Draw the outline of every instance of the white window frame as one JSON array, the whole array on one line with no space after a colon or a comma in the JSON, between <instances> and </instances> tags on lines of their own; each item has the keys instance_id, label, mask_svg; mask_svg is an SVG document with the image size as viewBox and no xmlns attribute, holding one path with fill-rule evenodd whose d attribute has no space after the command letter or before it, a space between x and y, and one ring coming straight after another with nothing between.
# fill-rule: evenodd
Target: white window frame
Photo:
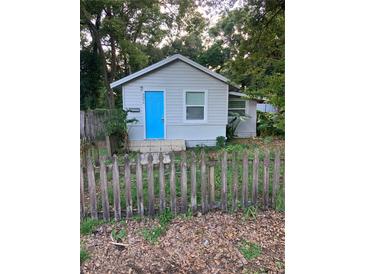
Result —
<instances>
[{"instance_id":1,"label":"white window frame","mask_svg":"<svg viewBox=\"0 0 365 274\"><path fill-rule=\"evenodd\" d=\"M206 90L197 90L186 89L183 93L183 119L184 123L207 123L208 103L208 91ZM187 113L187 107L190 106L203 106L204 108L204 119L198 120L190 120L186 119ZM186 96L187 92L205 93L204 94L204 106L202 105L187 105L186 102Z\"/></svg>"},{"instance_id":2,"label":"white window frame","mask_svg":"<svg viewBox=\"0 0 365 274\"><path fill-rule=\"evenodd\" d=\"M229 98L228 101L228 116L229 118L233 118L233 116L229 116L230 111L231 112L234 112L234 110L244 110L245 115L246 114L247 102L247 100L240 98L235 97L231 97L231 99L235 99L233 101L235 100L240 101L244 101L245 103L245 107L243 108L229 108Z\"/></svg>"}]
</instances>

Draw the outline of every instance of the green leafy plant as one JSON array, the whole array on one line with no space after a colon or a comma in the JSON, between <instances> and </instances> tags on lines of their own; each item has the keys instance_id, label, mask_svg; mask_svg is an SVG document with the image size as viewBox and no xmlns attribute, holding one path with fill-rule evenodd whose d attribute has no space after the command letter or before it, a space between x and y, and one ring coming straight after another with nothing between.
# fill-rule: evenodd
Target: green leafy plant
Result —
<instances>
[{"instance_id":1,"label":"green leafy plant","mask_svg":"<svg viewBox=\"0 0 365 274\"><path fill-rule=\"evenodd\" d=\"M81 264L85 262L86 260L90 258L90 255L87 250L86 250L82 247L80 247L80 262Z\"/></svg>"},{"instance_id":2,"label":"green leafy plant","mask_svg":"<svg viewBox=\"0 0 365 274\"><path fill-rule=\"evenodd\" d=\"M251 219L256 219L257 217L257 208L254 206L250 206L244 209L244 219L250 220Z\"/></svg>"},{"instance_id":3,"label":"green leafy plant","mask_svg":"<svg viewBox=\"0 0 365 274\"><path fill-rule=\"evenodd\" d=\"M218 136L216 139L216 146L219 148L224 148L226 143L226 138L223 136Z\"/></svg>"},{"instance_id":4,"label":"green leafy plant","mask_svg":"<svg viewBox=\"0 0 365 274\"><path fill-rule=\"evenodd\" d=\"M174 216L173 215L171 211L170 210L166 210L166 211L162 213L159 217L159 222L162 227L166 227L172 220Z\"/></svg>"},{"instance_id":5,"label":"green leafy plant","mask_svg":"<svg viewBox=\"0 0 365 274\"><path fill-rule=\"evenodd\" d=\"M257 111L257 132L258 136L284 136L285 133L284 128L284 116L279 113L273 113Z\"/></svg>"},{"instance_id":6,"label":"green leafy plant","mask_svg":"<svg viewBox=\"0 0 365 274\"><path fill-rule=\"evenodd\" d=\"M260 256L262 250L260 246L254 243L248 242L250 241L243 240L241 243L240 247L239 245L239 250L242 254L247 260L251 260L259 256Z\"/></svg>"},{"instance_id":7,"label":"green leafy plant","mask_svg":"<svg viewBox=\"0 0 365 274\"><path fill-rule=\"evenodd\" d=\"M88 218L81 222L80 227L80 234L82 235L86 235L92 233L96 227L103 223L102 221L89 218Z\"/></svg>"},{"instance_id":8,"label":"green leafy plant","mask_svg":"<svg viewBox=\"0 0 365 274\"><path fill-rule=\"evenodd\" d=\"M127 236L127 233L125 229L121 229L117 234L116 231L113 229L111 233L112 234L112 238L116 241L117 241L117 242L122 240L123 239Z\"/></svg>"},{"instance_id":9,"label":"green leafy plant","mask_svg":"<svg viewBox=\"0 0 365 274\"><path fill-rule=\"evenodd\" d=\"M145 240L152 244L153 244L157 243L158 239L165 233L165 227L163 227L160 225L157 226L150 229L144 228L142 231L142 235Z\"/></svg>"}]
</instances>

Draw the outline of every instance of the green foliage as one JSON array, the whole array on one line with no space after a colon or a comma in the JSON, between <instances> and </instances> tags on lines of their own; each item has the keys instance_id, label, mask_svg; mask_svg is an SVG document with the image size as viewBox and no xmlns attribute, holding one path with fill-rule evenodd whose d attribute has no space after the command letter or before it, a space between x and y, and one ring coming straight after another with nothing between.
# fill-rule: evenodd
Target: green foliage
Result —
<instances>
[{"instance_id":1,"label":"green foliage","mask_svg":"<svg viewBox=\"0 0 365 274\"><path fill-rule=\"evenodd\" d=\"M116 231L113 229L111 233L114 240L118 242L119 241L120 241L126 237L127 235L127 231L125 229L121 229L117 234Z\"/></svg>"},{"instance_id":2,"label":"green foliage","mask_svg":"<svg viewBox=\"0 0 365 274\"><path fill-rule=\"evenodd\" d=\"M83 263L90 258L90 255L87 250L86 250L82 247L80 247L80 261L81 265Z\"/></svg>"},{"instance_id":3,"label":"green foliage","mask_svg":"<svg viewBox=\"0 0 365 274\"><path fill-rule=\"evenodd\" d=\"M142 231L142 235L145 240L152 244L153 244L157 243L158 239L165 234L168 227L168 226L174 217L171 211L167 210L164 213L160 214L158 218L159 220L159 224L149 229L145 228Z\"/></svg>"},{"instance_id":4,"label":"green foliage","mask_svg":"<svg viewBox=\"0 0 365 274\"><path fill-rule=\"evenodd\" d=\"M251 260L261 255L262 250L260 246L254 243L248 242L250 241L243 240L239 248L239 250L242 254L247 260Z\"/></svg>"},{"instance_id":5,"label":"green foliage","mask_svg":"<svg viewBox=\"0 0 365 274\"><path fill-rule=\"evenodd\" d=\"M284 136L285 133L284 128L284 117L279 113L273 113L257 111L257 134L260 136Z\"/></svg>"},{"instance_id":6,"label":"green foliage","mask_svg":"<svg viewBox=\"0 0 365 274\"><path fill-rule=\"evenodd\" d=\"M95 229L98 226L103 223L102 221L89 218L88 218L81 222L80 227L80 234L83 235L91 234Z\"/></svg>"},{"instance_id":7,"label":"green foliage","mask_svg":"<svg viewBox=\"0 0 365 274\"><path fill-rule=\"evenodd\" d=\"M244 219L247 220L253 219L256 220L257 216L257 208L254 206L250 206L244 209Z\"/></svg>"},{"instance_id":8,"label":"green foliage","mask_svg":"<svg viewBox=\"0 0 365 274\"><path fill-rule=\"evenodd\" d=\"M216 139L216 146L219 148L224 148L226 143L226 140L224 139L227 139L223 136L218 136Z\"/></svg>"},{"instance_id":9,"label":"green foliage","mask_svg":"<svg viewBox=\"0 0 365 274\"><path fill-rule=\"evenodd\" d=\"M276 199L276 205L275 210L279 211L280 212L284 212L285 210L285 205L284 190L280 189L277 194Z\"/></svg>"},{"instance_id":10,"label":"green foliage","mask_svg":"<svg viewBox=\"0 0 365 274\"><path fill-rule=\"evenodd\" d=\"M174 216L170 210L165 210L165 212L159 215L159 222L162 227L165 227L171 222L174 217Z\"/></svg>"}]
</instances>

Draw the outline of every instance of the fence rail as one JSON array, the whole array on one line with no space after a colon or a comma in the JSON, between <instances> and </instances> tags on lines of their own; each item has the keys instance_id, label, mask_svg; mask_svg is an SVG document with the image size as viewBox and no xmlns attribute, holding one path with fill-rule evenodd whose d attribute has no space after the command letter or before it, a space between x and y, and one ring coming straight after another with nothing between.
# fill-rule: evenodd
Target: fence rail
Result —
<instances>
[{"instance_id":1,"label":"fence rail","mask_svg":"<svg viewBox=\"0 0 365 274\"><path fill-rule=\"evenodd\" d=\"M124 216L130 219L134 214L154 216L156 212L162 212L166 209L170 209L174 214L200 211L204 213L214 209L229 210L236 211L251 205L258 206L264 209L275 208L279 189L283 191L284 186L283 173L284 166L279 149L274 152L266 151L263 156L256 150L253 158L248 155L247 151L229 153L225 151L218 155L207 155L203 149L198 156L193 152L170 153L168 158L160 153L157 162L153 160L153 156L149 154L146 162L142 163L141 154L136 155L126 155L119 158L115 155L107 160L105 156L100 157L100 165L96 166L88 156L87 166L80 169L80 215L81 219L88 217L95 219L103 218L106 222L112 218L119 220Z\"/></svg>"}]
</instances>

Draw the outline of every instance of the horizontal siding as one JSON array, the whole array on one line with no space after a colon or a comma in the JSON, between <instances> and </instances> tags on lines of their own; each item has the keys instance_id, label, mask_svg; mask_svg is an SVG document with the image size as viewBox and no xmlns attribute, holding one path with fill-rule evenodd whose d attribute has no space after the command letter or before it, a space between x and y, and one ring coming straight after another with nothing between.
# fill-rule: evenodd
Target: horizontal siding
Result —
<instances>
[{"instance_id":1,"label":"horizontal siding","mask_svg":"<svg viewBox=\"0 0 365 274\"><path fill-rule=\"evenodd\" d=\"M124 85L123 90L124 108L140 107L141 113L129 113L129 118L134 118L138 119L138 125L144 125L144 105L143 90L165 90L166 99L166 124L167 128L166 139L176 138L172 130L169 130L170 126L182 126L186 128L191 128L192 124L187 124L183 122L184 109L183 108L183 99L184 90L188 89L195 90L208 90L208 105L207 122L202 126L219 125L224 128L227 123L227 111L228 106L227 97L227 93L228 85L185 63L180 61L176 61L158 70L136 79ZM186 140L193 137L190 132L180 137ZM133 134L130 139L143 139L144 136ZM210 135L209 138L213 139L217 136ZM219 129L219 134L223 131ZM223 134L225 137L225 129Z\"/></svg>"}]
</instances>

